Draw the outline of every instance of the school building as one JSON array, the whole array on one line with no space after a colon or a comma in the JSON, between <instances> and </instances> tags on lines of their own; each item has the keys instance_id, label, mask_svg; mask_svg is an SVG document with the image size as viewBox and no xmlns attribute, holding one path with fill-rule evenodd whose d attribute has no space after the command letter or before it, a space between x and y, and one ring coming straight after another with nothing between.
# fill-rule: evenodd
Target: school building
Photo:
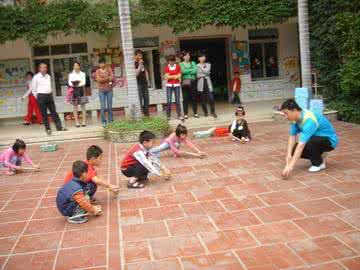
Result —
<instances>
[{"instance_id":1,"label":"school building","mask_svg":"<svg viewBox=\"0 0 360 270\"><path fill-rule=\"evenodd\" d=\"M145 61L149 69L151 83L150 94L150 102L153 106L152 110L161 111L166 101L166 97L162 76L167 55L176 53L182 50L191 50L195 58L200 51L204 51L208 56L208 60L212 65L212 76L217 102L229 102L231 98L229 94L230 84L234 72L238 71L241 75L242 87L241 97L243 102L271 100L292 97L294 90L299 84L300 79L298 33L297 18L290 18L286 23L269 26L262 28L244 28L232 29L228 27L207 26L195 32L182 33L178 35L173 34L169 27L155 27L151 25L141 25L133 29L134 49L142 49L145 53ZM64 102L67 89L67 77L72 68L73 61L77 60L81 62L83 71L87 74L86 90L90 101L86 108L96 114L100 107L96 85L93 75L100 57L105 57L108 64L112 66L116 77L116 84L114 88L114 106L120 115L127 106L127 92L121 45L120 29L115 29L111 34L104 36L94 33L90 33L86 35L54 36L49 37L44 45L36 47L31 47L22 39L0 45L0 118L22 117L25 113L27 104L21 97L25 91L24 73L29 70L35 72L39 63L44 62L48 64L53 86L53 92L56 102L58 112L63 113L72 112L72 106Z\"/></svg>"}]
</instances>

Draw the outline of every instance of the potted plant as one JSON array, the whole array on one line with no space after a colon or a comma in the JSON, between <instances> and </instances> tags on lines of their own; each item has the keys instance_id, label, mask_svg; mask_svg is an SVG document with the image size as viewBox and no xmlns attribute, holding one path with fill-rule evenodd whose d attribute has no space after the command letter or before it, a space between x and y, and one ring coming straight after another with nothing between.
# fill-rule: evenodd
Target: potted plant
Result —
<instances>
[{"instance_id":1,"label":"potted plant","mask_svg":"<svg viewBox=\"0 0 360 270\"><path fill-rule=\"evenodd\" d=\"M165 118L157 117L146 117L138 121L126 119L125 120L115 121L111 123L104 128L104 135L105 139L109 140L115 143L121 143L134 142L138 141L139 134L143 131L146 130L153 132L157 137L162 137L168 135L170 131L170 126L168 122Z\"/></svg>"}]
</instances>

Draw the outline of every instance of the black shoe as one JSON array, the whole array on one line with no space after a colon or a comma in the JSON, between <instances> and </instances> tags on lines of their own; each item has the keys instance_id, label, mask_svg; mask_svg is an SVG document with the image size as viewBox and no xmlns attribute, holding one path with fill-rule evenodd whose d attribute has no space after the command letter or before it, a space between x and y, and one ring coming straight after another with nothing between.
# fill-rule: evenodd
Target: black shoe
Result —
<instances>
[{"instance_id":1,"label":"black shoe","mask_svg":"<svg viewBox=\"0 0 360 270\"><path fill-rule=\"evenodd\" d=\"M63 127L57 131L67 131L69 130Z\"/></svg>"},{"instance_id":2,"label":"black shoe","mask_svg":"<svg viewBox=\"0 0 360 270\"><path fill-rule=\"evenodd\" d=\"M208 117L208 113L204 113L204 116L207 117Z\"/></svg>"},{"instance_id":3,"label":"black shoe","mask_svg":"<svg viewBox=\"0 0 360 270\"><path fill-rule=\"evenodd\" d=\"M31 124L29 122L25 122L21 125L26 125L26 126Z\"/></svg>"},{"instance_id":4,"label":"black shoe","mask_svg":"<svg viewBox=\"0 0 360 270\"><path fill-rule=\"evenodd\" d=\"M216 119L218 117L216 113L213 113L212 116Z\"/></svg>"},{"instance_id":5,"label":"black shoe","mask_svg":"<svg viewBox=\"0 0 360 270\"><path fill-rule=\"evenodd\" d=\"M80 128L80 125L76 125L76 128Z\"/></svg>"},{"instance_id":6,"label":"black shoe","mask_svg":"<svg viewBox=\"0 0 360 270\"><path fill-rule=\"evenodd\" d=\"M52 133L51 129L47 129L46 132L48 135L51 135Z\"/></svg>"},{"instance_id":7,"label":"black shoe","mask_svg":"<svg viewBox=\"0 0 360 270\"><path fill-rule=\"evenodd\" d=\"M84 127L88 126L85 124L80 125L83 127Z\"/></svg>"}]
</instances>

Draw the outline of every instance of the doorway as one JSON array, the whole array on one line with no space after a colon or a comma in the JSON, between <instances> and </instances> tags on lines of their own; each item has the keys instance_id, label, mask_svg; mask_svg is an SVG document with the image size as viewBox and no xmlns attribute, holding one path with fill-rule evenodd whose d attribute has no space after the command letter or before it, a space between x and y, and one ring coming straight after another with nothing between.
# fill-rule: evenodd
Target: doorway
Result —
<instances>
[{"instance_id":1,"label":"doorway","mask_svg":"<svg viewBox=\"0 0 360 270\"><path fill-rule=\"evenodd\" d=\"M228 101L228 57L227 50L228 52L227 44L228 38L207 38L205 39L190 39L180 40L180 49L190 51L192 54L192 60L197 62L198 55L202 52L206 54L208 63L211 63L211 77L214 89L215 97L216 101Z\"/></svg>"}]
</instances>

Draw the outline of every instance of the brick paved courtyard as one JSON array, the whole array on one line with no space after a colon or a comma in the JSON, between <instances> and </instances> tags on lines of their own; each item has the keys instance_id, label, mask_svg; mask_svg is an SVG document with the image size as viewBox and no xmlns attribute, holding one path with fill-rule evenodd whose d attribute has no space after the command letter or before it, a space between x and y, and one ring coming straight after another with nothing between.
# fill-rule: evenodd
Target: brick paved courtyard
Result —
<instances>
[{"instance_id":1,"label":"brick paved courtyard","mask_svg":"<svg viewBox=\"0 0 360 270\"><path fill-rule=\"evenodd\" d=\"M63 269L194 270L244 270L310 269L315 270L360 270L360 126L341 123L335 123L342 142L339 148L329 156L327 171L317 174L307 174L308 163L301 161L290 180L284 181L279 177L285 158L287 125L279 123L258 123L251 126L255 139L248 145L239 145L225 138L213 138L194 141L210 155L206 160L162 158L174 173L171 183L156 179L143 190L127 190L125 178L120 174L118 162L129 145L116 145L103 141L78 141L59 145L60 149L54 153L41 153L38 146L29 146L29 153L41 166L41 172L20 174L12 177L0 175L0 269L34 269L38 270ZM98 192L97 197L105 211L101 217L91 218L83 225L67 224L55 208L55 195L73 161L84 158L86 148L95 142L104 149L104 161L98 173L112 183L121 185L121 194L116 198L104 191Z\"/></svg>"}]
</instances>

